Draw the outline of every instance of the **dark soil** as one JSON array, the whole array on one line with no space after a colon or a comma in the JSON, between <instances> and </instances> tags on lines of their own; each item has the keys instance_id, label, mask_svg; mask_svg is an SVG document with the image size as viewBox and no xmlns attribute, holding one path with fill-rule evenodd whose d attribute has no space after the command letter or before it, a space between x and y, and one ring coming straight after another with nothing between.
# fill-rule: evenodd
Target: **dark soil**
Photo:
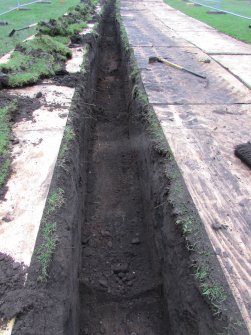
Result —
<instances>
[{"instance_id":1,"label":"dark soil","mask_svg":"<svg viewBox=\"0 0 251 335\"><path fill-rule=\"evenodd\" d=\"M163 321L163 303L161 295L161 279L151 269L144 233L144 217L140 184L138 175L136 158L131 146L129 135L129 126L127 105L125 97L125 80L121 66L120 52L116 36L113 16L105 20L104 33L100 51L102 56L99 67L96 106L96 116L97 120L89 157L87 193L86 216L82 231L82 270L80 280L80 292L81 308L80 325L81 329L80 334L168 334Z\"/></svg>"},{"instance_id":2,"label":"dark soil","mask_svg":"<svg viewBox=\"0 0 251 335\"><path fill-rule=\"evenodd\" d=\"M41 107L41 103L39 99L40 98L33 98L10 95L5 92L0 92L0 107L3 107L10 104L14 102L16 103L16 107L12 113L11 112L10 121L13 122L19 122L23 120L32 120L33 118L33 112Z\"/></svg>"}]
</instances>

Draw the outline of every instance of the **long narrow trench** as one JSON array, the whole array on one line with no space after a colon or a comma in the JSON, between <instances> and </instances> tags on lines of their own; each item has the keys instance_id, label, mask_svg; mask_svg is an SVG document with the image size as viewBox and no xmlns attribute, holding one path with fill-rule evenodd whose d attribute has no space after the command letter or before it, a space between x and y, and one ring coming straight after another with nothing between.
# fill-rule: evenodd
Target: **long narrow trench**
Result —
<instances>
[{"instance_id":1,"label":"long narrow trench","mask_svg":"<svg viewBox=\"0 0 251 335\"><path fill-rule=\"evenodd\" d=\"M92 137L89 155L86 216L82 231L82 268L80 284L80 334L153 335L167 334L163 314L160 278L151 270L147 247L144 237L144 217L142 201L142 197L138 175L136 158L130 144L128 115L125 97L125 80L122 70L119 45L117 39L113 14L111 12L105 20L103 34L100 49L101 58L98 71L97 96L96 102L97 108L95 129Z\"/></svg>"}]
</instances>

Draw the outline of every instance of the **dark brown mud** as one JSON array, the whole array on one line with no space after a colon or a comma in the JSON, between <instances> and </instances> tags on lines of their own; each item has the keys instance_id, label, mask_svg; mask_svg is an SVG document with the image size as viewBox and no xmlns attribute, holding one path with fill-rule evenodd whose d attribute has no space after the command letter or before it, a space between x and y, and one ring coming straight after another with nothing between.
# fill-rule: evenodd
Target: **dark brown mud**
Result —
<instances>
[{"instance_id":1,"label":"dark brown mud","mask_svg":"<svg viewBox=\"0 0 251 335\"><path fill-rule=\"evenodd\" d=\"M81 311L80 322L81 334L168 334L167 327L163 312L164 307L161 292L162 285L160 277L152 271L150 264L144 232L144 216L141 191L137 167L137 160L131 146L129 131L128 107L125 95L125 78L121 64L120 51L112 13L105 21L102 42L100 48L101 59L99 65L96 104L96 124L88 159L88 181L87 185L86 216L82 231L82 265L80 281L80 295Z\"/></svg>"}]
</instances>

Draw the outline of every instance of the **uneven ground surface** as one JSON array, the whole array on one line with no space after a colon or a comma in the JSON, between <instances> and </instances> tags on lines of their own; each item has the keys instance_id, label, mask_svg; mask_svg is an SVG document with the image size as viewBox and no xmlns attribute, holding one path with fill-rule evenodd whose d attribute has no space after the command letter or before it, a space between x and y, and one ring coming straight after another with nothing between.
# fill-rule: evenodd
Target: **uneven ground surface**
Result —
<instances>
[{"instance_id":1,"label":"uneven ground surface","mask_svg":"<svg viewBox=\"0 0 251 335\"><path fill-rule=\"evenodd\" d=\"M98 75L97 96L97 120L88 161L87 210L86 219L83 225L82 235L83 257L80 289L81 309L81 334L148 334L168 334L163 324L162 315L161 282L159 277L154 275L150 267L147 248L143 231L144 220L141 195L135 155L130 144L127 105L124 94L124 78L121 71L119 51L115 33L114 17L111 15L105 22L105 28L101 48L101 61Z\"/></svg>"},{"instance_id":2,"label":"uneven ground surface","mask_svg":"<svg viewBox=\"0 0 251 335\"><path fill-rule=\"evenodd\" d=\"M251 257L250 242L250 203L251 199L250 186L250 169L234 156L234 145L250 141L250 91L247 87L250 82L246 63L242 61L243 57L251 58L251 46L218 32L205 24L190 18L157 0L153 2L145 0L136 3L129 0L121 0L121 15L138 63L145 88L150 101L161 124L165 135L184 178L189 191L198 210L219 261L250 332L251 332L250 289L250 261ZM206 76L206 80L200 79L162 64L148 64L149 56L160 56Z\"/></svg>"}]
</instances>

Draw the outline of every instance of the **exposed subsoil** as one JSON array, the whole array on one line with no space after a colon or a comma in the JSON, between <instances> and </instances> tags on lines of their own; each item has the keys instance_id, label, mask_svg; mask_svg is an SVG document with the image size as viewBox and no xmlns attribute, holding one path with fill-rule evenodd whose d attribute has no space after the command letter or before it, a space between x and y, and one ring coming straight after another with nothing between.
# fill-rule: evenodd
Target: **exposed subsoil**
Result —
<instances>
[{"instance_id":1,"label":"exposed subsoil","mask_svg":"<svg viewBox=\"0 0 251 335\"><path fill-rule=\"evenodd\" d=\"M144 216L141 191L135 155L130 145L128 115L125 94L125 80L121 66L120 51L115 30L114 18L111 13L104 23L104 32L100 48L101 60L99 65L95 117L97 118L88 160L87 208L86 217L82 230L82 270L80 278L80 300L81 304L80 321L80 334L142 334L167 334L163 313L163 302L161 294L161 279L151 269L144 233Z\"/></svg>"}]
</instances>

